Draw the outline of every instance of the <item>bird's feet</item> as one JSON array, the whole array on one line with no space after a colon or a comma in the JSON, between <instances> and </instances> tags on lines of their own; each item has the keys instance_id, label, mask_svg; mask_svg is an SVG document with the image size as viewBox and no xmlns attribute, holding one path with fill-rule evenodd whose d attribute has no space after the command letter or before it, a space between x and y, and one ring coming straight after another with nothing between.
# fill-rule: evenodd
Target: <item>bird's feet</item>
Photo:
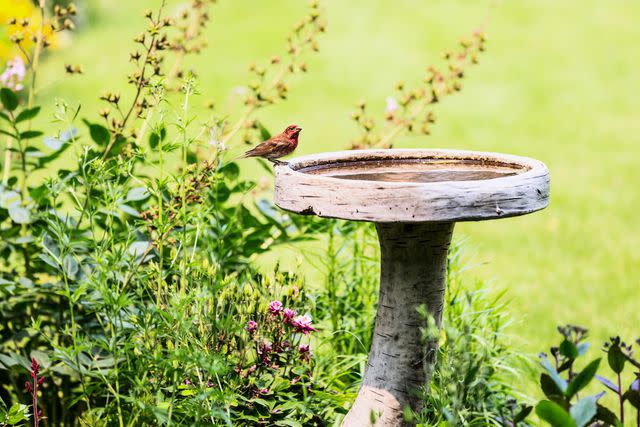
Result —
<instances>
[{"instance_id":1,"label":"bird's feet","mask_svg":"<svg viewBox=\"0 0 640 427\"><path fill-rule=\"evenodd\" d=\"M282 161L275 159L270 159L268 160L276 166L281 165L288 165L288 162L284 161Z\"/></svg>"}]
</instances>

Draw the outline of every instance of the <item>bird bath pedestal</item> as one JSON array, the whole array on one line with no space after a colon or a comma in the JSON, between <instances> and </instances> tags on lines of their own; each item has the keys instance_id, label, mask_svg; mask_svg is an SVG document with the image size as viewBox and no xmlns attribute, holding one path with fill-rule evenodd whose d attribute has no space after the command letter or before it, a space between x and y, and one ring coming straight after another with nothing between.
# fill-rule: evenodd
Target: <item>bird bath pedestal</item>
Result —
<instances>
[{"instance_id":1,"label":"bird bath pedestal","mask_svg":"<svg viewBox=\"0 0 640 427\"><path fill-rule=\"evenodd\" d=\"M380 293L373 338L363 381L355 402L341 425L350 427L370 425L373 413L377 426L403 426L403 408L407 405L418 412L421 408L420 389L429 383L437 352L437 342L423 343L420 328L426 324L416 309L424 304L439 328L443 309L447 254L455 222L487 220L527 214L545 208L549 201L549 172L543 163L529 158L492 153L445 150L400 150L392 149L336 152L299 157L276 167L275 202L280 208L297 213L350 220L375 222L381 249Z\"/></svg>"}]
</instances>

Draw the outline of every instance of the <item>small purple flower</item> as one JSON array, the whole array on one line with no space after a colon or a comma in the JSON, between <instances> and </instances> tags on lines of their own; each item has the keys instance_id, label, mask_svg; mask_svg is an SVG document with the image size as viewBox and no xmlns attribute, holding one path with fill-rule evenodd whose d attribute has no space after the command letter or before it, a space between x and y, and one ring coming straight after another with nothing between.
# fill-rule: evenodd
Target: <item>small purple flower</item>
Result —
<instances>
[{"instance_id":1,"label":"small purple flower","mask_svg":"<svg viewBox=\"0 0 640 427\"><path fill-rule=\"evenodd\" d=\"M274 316L279 314L283 310L283 306L281 302L278 300L273 300L269 305L269 309L270 313Z\"/></svg>"},{"instance_id":2,"label":"small purple flower","mask_svg":"<svg viewBox=\"0 0 640 427\"><path fill-rule=\"evenodd\" d=\"M292 322L297 313L296 311L288 308L285 308L283 312L283 322L286 324L292 324Z\"/></svg>"},{"instance_id":3,"label":"small purple flower","mask_svg":"<svg viewBox=\"0 0 640 427\"><path fill-rule=\"evenodd\" d=\"M207 387L209 388L213 388L214 386L214 384L210 379L207 383Z\"/></svg>"},{"instance_id":4,"label":"small purple flower","mask_svg":"<svg viewBox=\"0 0 640 427\"><path fill-rule=\"evenodd\" d=\"M267 394L269 393L269 389L267 388L263 388L259 390L259 393L262 394Z\"/></svg>"},{"instance_id":5,"label":"small purple flower","mask_svg":"<svg viewBox=\"0 0 640 427\"><path fill-rule=\"evenodd\" d=\"M311 356L311 349L309 344L300 344L298 350L300 357L301 360L309 361Z\"/></svg>"},{"instance_id":6,"label":"small purple flower","mask_svg":"<svg viewBox=\"0 0 640 427\"><path fill-rule=\"evenodd\" d=\"M309 353L310 351L310 345L308 344L301 343L299 346L299 352L300 354Z\"/></svg>"},{"instance_id":7,"label":"small purple flower","mask_svg":"<svg viewBox=\"0 0 640 427\"><path fill-rule=\"evenodd\" d=\"M22 90L23 88L22 82L25 76L26 72L26 68L21 56L17 56L12 60L7 61L6 69L0 76L0 82L1 86L6 87L13 90L18 91Z\"/></svg>"},{"instance_id":8,"label":"small purple flower","mask_svg":"<svg viewBox=\"0 0 640 427\"><path fill-rule=\"evenodd\" d=\"M269 365L270 363L270 359L269 355L272 351L272 344L266 341L262 342L264 343L259 344L258 348L257 353L260 358L262 363L265 365Z\"/></svg>"},{"instance_id":9,"label":"small purple flower","mask_svg":"<svg viewBox=\"0 0 640 427\"><path fill-rule=\"evenodd\" d=\"M387 97L386 100L386 112L388 113L392 113L399 109L399 105L395 98L391 97Z\"/></svg>"},{"instance_id":10,"label":"small purple flower","mask_svg":"<svg viewBox=\"0 0 640 427\"><path fill-rule=\"evenodd\" d=\"M188 378L184 380L184 384L188 386L192 384L192 381L191 383L190 378L189 380Z\"/></svg>"},{"instance_id":11,"label":"small purple flower","mask_svg":"<svg viewBox=\"0 0 640 427\"><path fill-rule=\"evenodd\" d=\"M312 320L309 315L304 315L302 316L298 316L293 319L292 324L298 333L299 331L305 335L317 330L311 326Z\"/></svg>"},{"instance_id":12,"label":"small purple flower","mask_svg":"<svg viewBox=\"0 0 640 427\"><path fill-rule=\"evenodd\" d=\"M256 331L258 329L258 325L256 321L251 320L247 322L246 328L251 335L253 335Z\"/></svg>"},{"instance_id":13,"label":"small purple flower","mask_svg":"<svg viewBox=\"0 0 640 427\"><path fill-rule=\"evenodd\" d=\"M255 364L253 365L252 366L248 368L247 373L247 374L251 374L256 371L257 367Z\"/></svg>"}]
</instances>

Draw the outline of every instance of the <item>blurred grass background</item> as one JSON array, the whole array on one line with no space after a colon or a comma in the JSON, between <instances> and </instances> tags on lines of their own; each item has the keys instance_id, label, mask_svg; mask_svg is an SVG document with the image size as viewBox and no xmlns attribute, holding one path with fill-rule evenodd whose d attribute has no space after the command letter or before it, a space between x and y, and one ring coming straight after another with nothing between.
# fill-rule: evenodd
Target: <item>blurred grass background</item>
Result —
<instances>
[{"instance_id":1,"label":"blurred grass background","mask_svg":"<svg viewBox=\"0 0 640 427\"><path fill-rule=\"evenodd\" d=\"M519 349L529 352L544 350L555 338L555 325L571 321L591 329L595 346L616 332L628 338L640 337L640 230L636 219L640 205L640 80L639 76L640 2L627 0L598 1L594 0L528 0L493 2L486 0L393 0L325 0L329 31L320 39L320 53L308 58L309 73L293 78L289 102L270 107L260 117L273 132L294 121L304 128L298 154L344 149L357 131L348 116L357 101L364 99L383 116L385 100L398 80L419 83L427 65L437 62L442 51L450 49L484 22L490 43L478 66L470 69L462 91L437 107L437 123L430 136L398 138L397 147L451 148L505 152L534 157L547 163L552 175L552 198L550 208L534 215L491 222L458 224L455 235L467 238L467 260L474 267L465 274L491 282L496 289L508 289ZM83 104L83 116L96 118L103 90L118 90L127 95L128 54L134 46L132 40L144 26L143 10L158 5L158 1L93 0L84 3L89 12L79 31L45 60L40 77L40 100L49 114L57 97ZM298 0L222 0L213 9L208 36L210 47L191 64L200 71L200 105L212 98L222 112L233 103L233 89L249 81L248 64L282 52L289 29L305 12L305 2ZM64 77L64 63L80 63L85 70L82 76ZM245 161L242 171L257 177L263 172L254 161ZM283 258L293 258L295 253L284 249ZM179 2L169 0L169 10L178 7Z\"/></svg>"}]
</instances>

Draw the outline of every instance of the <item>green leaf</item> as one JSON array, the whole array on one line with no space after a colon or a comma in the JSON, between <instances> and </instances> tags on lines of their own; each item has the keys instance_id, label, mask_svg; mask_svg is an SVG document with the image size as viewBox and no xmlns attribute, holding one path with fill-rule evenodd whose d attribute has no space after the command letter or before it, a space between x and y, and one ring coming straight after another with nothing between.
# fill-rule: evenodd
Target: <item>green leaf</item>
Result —
<instances>
[{"instance_id":1,"label":"green leaf","mask_svg":"<svg viewBox=\"0 0 640 427\"><path fill-rule=\"evenodd\" d=\"M17 139L16 135L10 132L0 129L0 134L3 134L10 137L14 139Z\"/></svg>"},{"instance_id":2,"label":"green leaf","mask_svg":"<svg viewBox=\"0 0 640 427\"><path fill-rule=\"evenodd\" d=\"M577 427L575 422L569 413L565 411L562 407L555 403L547 400L541 400L536 407L536 414L542 419L550 424L554 427Z\"/></svg>"},{"instance_id":3,"label":"green leaf","mask_svg":"<svg viewBox=\"0 0 640 427\"><path fill-rule=\"evenodd\" d=\"M514 420L513 419L514 424L524 421L532 411L533 407L529 405L525 405L518 414L515 415Z\"/></svg>"},{"instance_id":4,"label":"green leaf","mask_svg":"<svg viewBox=\"0 0 640 427\"><path fill-rule=\"evenodd\" d=\"M65 272L67 276L74 279L79 269L79 266L77 262L72 255L68 255L64 257L63 262L63 267Z\"/></svg>"},{"instance_id":5,"label":"green leaf","mask_svg":"<svg viewBox=\"0 0 640 427\"><path fill-rule=\"evenodd\" d=\"M167 134L166 130L167 129L163 126L158 129L155 129L149 136L149 144L152 149L154 149L158 146L160 142L165 140Z\"/></svg>"},{"instance_id":6,"label":"green leaf","mask_svg":"<svg viewBox=\"0 0 640 427\"><path fill-rule=\"evenodd\" d=\"M560 404L562 404L565 402L564 393L560 389L556 383L548 374L542 373L540 378L540 382L541 388L543 392L548 399Z\"/></svg>"},{"instance_id":7,"label":"green leaf","mask_svg":"<svg viewBox=\"0 0 640 427\"><path fill-rule=\"evenodd\" d=\"M39 112L41 108L40 106L37 106L32 108L21 111L17 116L15 120L16 124L17 123L34 118Z\"/></svg>"},{"instance_id":8,"label":"green leaf","mask_svg":"<svg viewBox=\"0 0 640 427\"><path fill-rule=\"evenodd\" d=\"M127 214L135 217L139 217L140 215L140 213L135 209L130 206L127 205L122 203L118 205L118 208L122 211Z\"/></svg>"},{"instance_id":9,"label":"green leaf","mask_svg":"<svg viewBox=\"0 0 640 427\"><path fill-rule=\"evenodd\" d=\"M640 391L631 389L628 389L623 395L623 399L629 402L633 406L637 409L640 410Z\"/></svg>"},{"instance_id":10,"label":"green leaf","mask_svg":"<svg viewBox=\"0 0 640 427\"><path fill-rule=\"evenodd\" d=\"M0 112L0 118L1 118L10 123L12 123L12 121L9 116L5 113L1 111Z\"/></svg>"},{"instance_id":11,"label":"green leaf","mask_svg":"<svg viewBox=\"0 0 640 427\"><path fill-rule=\"evenodd\" d=\"M16 94L11 90L7 88L2 88L0 91L0 101L6 110L13 111L17 108L18 104L18 98Z\"/></svg>"},{"instance_id":12,"label":"green leaf","mask_svg":"<svg viewBox=\"0 0 640 427\"><path fill-rule=\"evenodd\" d=\"M8 208L9 215L14 222L18 224L27 224L32 222L31 214L29 210L19 204L14 204Z\"/></svg>"},{"instance_id":13,"label":"green leaf","mask_svg":"<svg viewBox=\"0 0 640 427\"><path fill-rule=\"evenodd\" d=\"M597 403L597 408L596 419L604 422L610 425L616 426L620 422L618 418L612 411L605 407Z\"/></svg>"},{"instance_id":14,"label":"green leaf","mask_svg":"<svg viewBox=\"0 0 640 427\"><path fill-rule=\"evenodd\" d=\"M541 362L541 364L561 391L564 393L567 388L567 381L561 377L545 356Z\"/></svg>"},{"instance_id":15,"label":"green leaf","mask_svg":"<svg viewBox=\"0 0 640 427\"><path fill-rule=\"evenodd\" d=\"M126 198L127 201L139 201L147 199L150 195L149 191L144 187L140 186L139 187L135 187L128 191Z\"/></svg>"},{"instance_id":16,"label":"green leaf","mask_svg":"<svg viewBox=\"0 0 640 427\"><path fill-rule=\"evenodd\" d=\"M56 261L50 256L46 254L39 254L38 257L47 264L52 267L59 271L60 271L60 267Z\"/></svg>"},{"instance_id":17,"label":"green leaf","mask_svg":"<svg viewBox=\"0 0 640 427\"><path fill-rule=\"evenodd\" d=\"M583 427L589 423L592 418L596 415L597 410L597 406L596 404L597 400L596 396L588 396L581 399L575 404L571 407L570 412L571 415L576 424L577 427Z\"/></svg>"},{"instance_id":18,"label":"green leaf","mask_svg":"<svg viewBox=\"0 0 640 427\"><path fill-rule=\"evenodd\" d=\"M593 361L587 365L584 369L573 378L565 391L565 395L570 399L577 393L589 384L594 377L596 373L600 363L601 359L599 358Z\"/></svg>"},{"instance_id":19,"label":"green leaf","mask_svg":"<svg viewBox=\"0 0 640 427\"><path fill-rule=\"evenodd\" d=\"M578 353L579 355L578 349L575 344L570 341L566 339L560 344L559 348L559 352L564 356L572 360L574 360L578 357Z\"/></svg>"},{"instance_id":20,"label":"green leaf","mask_svg":"<svg viewBox=\"0 0 640 427\"><path fill-rule=\"evenodd\" d=\"M11 406L6 414L6 421L8 425L12 425L20 423L29 419L29 406L22 404L16 403Z\"/></svg>"},{"instance_id":21,"label":"green leaf","mask_svg":"<svg viewBox=\"0 0 640 427\"><path fill-rule=\"evenodd\" d=\"M271 138L271 133L263 126L261 122L257 121L256 122L259 129L262 140L265 141Z\"/></svg>"},{"instance_id":22,"label":"green leaf","mask_svg":"<svg viewBox=\"0 0 640 427\"><path fill-rule=\"evenodd\" d=\"M239 175L240 171L239 166L235 163L228 163L226 164L220 168L220 172L228 179L234 181L232 180L236 180Z\"/></svg>"},{"instance_id":23,"label":"green leaf","mask_svg":"<svg viewBox=\"0 0 640 427\"><path fill-rule=\"evenodd\" d=\"M84 123L88 126L91 138L95 143L101 146L108 144L110 137L110 133L108 129L101 125L88 122L85 118Z\"/></svg>"},{"instance_id":24,"label":"green leaf","mask_svg":"<svg viewBox=\"0 0 640 427\"><path fill-rule=\"evenodd\" d=\"M40 131L31 130L29 131L21 132L20 135L20 139L30 139L38 137L44 134Z\"/></svg>"},{"instance_id":25,"label":"green leaf","mask_svg":"<svg viewBox=\"0 0 640 427\"><path fill-rule=\"evenodd\" d=\"M581 357L582 356L587 352L590 347L590 343L586 342L582 343L581 343L577 345L578 353Z\"/></svg>"},{"instance_id":26,"label":"green leaf","mask_svg":"<svg viewBox=\"0 0 640 427\"><path fill-rule=\"evenodd\" d=\"M621 373L624 369L626 359L619 346L620 345L613 345L608 349L607 355L608 363L612 370L617 374Z\"/></svg>"}]
</instances>

